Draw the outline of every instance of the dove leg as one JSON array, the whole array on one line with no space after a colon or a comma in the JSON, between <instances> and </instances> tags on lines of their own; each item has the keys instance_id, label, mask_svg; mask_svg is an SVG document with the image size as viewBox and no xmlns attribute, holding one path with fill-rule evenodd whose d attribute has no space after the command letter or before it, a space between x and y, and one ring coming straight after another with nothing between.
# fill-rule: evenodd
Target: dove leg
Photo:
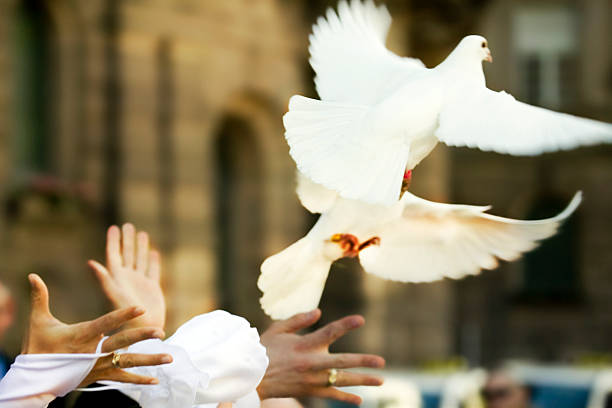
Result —
<instances>
[{"instance_id":1,"label":"dove leg","mask_svg":"<svg viewBox=\"0 0 612 408\"><path fill-rule=\"evenodd\" d=\"M409 188L411 183L412 177L412 170L406 170L403 177L400 195L400 199L404 192L408 191Z\"/></svg>"},{"instance_id":2,"label":"dove leg","mask_svg":"<svg viewBox=\"0 0 612 408\"><path fill-rule=\"evenodd\" d=\"M358 252L372 245L380 245L381 240L380 237L376 236L374 237L369 239L358 246Z\"/></svg>"},{"instance_id":3,"label":"dove leg","mask_svg":"<svg viewBox=\"0 0 612 408\"><path fill-rule=\"evenodd\" d=\"M341 236L339 243L343 251L343 257L357 257L359 250L359 242L357 237L351 234L337 234Z\"/></svg>"}]
</instances>

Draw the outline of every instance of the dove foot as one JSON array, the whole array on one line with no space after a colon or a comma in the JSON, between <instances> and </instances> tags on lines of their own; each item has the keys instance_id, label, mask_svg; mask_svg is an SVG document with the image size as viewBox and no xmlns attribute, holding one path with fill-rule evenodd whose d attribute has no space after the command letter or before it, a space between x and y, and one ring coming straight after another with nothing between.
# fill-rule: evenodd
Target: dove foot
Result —
<instances>
[{"instance_id":1,"label":"dove foot","mask_svg":"<svg viewBox=\"0 0 612 408\"><path fill-rule=\"evenodd\" d=\"M404 193L404 192L408 191L409 188L411 183L412 177L412 170L406 170L403 177L400 195L400 199Z\"/></svg>"},{"instance_id":2,"label":"dove foot","mask_svg":"<svg viewBox=\"0 0 612 408\"><path fill-rule=\"evenodd\" d=\"M366 241L359 245L358 250L358 252L372 245L380 245L381 240L380 237L376 236Z\"/></svg>"},{"instance_id":3,"label":"dove foot","mask_svg":"<svg viewBox=\"0 0 612 408\"><path fill-rule=\"evenodd\" d=\"M330 240L335 243L339 245L343 251L342 257L358 257L360 251L372 245L380 245L380 238L376 236L367 240L360 244L358 238L354 235L344 233L346 234L334 234Z\"/></svg>"}]
</instances>

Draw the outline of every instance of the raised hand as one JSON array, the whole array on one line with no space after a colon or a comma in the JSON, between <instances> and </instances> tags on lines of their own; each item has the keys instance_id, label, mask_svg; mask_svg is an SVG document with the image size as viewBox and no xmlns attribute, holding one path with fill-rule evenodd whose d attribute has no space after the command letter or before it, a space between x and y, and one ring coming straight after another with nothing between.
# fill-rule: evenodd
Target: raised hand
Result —
<instances>
[{"instance_id":1,"label":"raised hand","mask_svg":"<svg viewBox=\"0 0 612 408\"><path fill-rule=\"evenodd\" d=\"M166 305L160 282L161 276L161 261L159 252L149 248L149 237L147 233L142 231L137 234L133 225L126 222L121 230L116 226L111 226L107 232L106 259L106 267L92 259L87 263L94 271L107 297L116 309L134 305L138 306L144 309L146 313L142 316L129 322L127 327L155 327L163 329L165 324Z\"/></svg>"},{"instance_id":2,"label":"raised hand","mask_svg":"<svg viewBox=\"0 0 612 408\"><path fill-rule=\"evenodd\" d=\"M312 396L332 399L360 405L361 400L359 396L341 391L335 387L363 385L377 386L382 384L382 379L372 375L356 373L342 370L347 368L364 367L380 368L384 366L384 359L376 355L356 354L329 354L329 346L348 332L362 326L365 322L362 316L354 315L337 320L310 334L302 335L295 333L314 324L321 316L321 310L317 309L273 324L261 335L261 342L267 349L270 362L265 375L257 390L261 399L271 398ZM329 385L330 369L337 369L337 374L334 386Z\"/></svg>"},{"instance_id":3,"label":"raised hand","mask_svg":"<svg viewBox=\"0 0 612 408\"><path fill-rule=\"evenodd\" d=\"M47 287L39 276L31 273L28 277L31 287L31 309L29 325L22 348L22 354L77 353L94 353L100 341L106 333L114 331L144 313L141 307L130 307L114 311L104 315L94 320L73 324L65 324L53 316L49 309L49 296ZM139 354L128 353L120 355L116 368L112 363L112 355L98 359L94 367L80 386L84 386L99 380L106 380L144 384L153 384L158 382L155 378L142 376L124 371L120 368L166 364L172 362L172 357L167 354ZM159 328L149 327L122 330L106 339L102 346L102 352L111 352L128 346L142 340L153 338L163 338L164 334Z\"/></svg>"}]
</instances>

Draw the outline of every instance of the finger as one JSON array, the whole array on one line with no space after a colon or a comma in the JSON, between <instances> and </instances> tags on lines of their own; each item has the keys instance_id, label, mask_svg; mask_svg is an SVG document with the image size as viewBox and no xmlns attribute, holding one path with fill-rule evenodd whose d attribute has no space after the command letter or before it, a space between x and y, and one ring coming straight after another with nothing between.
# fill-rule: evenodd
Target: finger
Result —
<instances>
[{"instance_id":1,"label":"finger","mask_svg":"<svg viewBox=\"0 0 612 408\"><path fill-rule=\"evenodd\" d=\"M362 326L365 322L364 317L357 315L352 315L332 322L312 333L304 336L303 339L309 346L315 347L323 345L330 345L349 331Z\"/></svg>"},{"instance_id":2,"label":"finger","mask_svg":"<svg viewBox=\"0 0 612 408\"><path fill-rule=\"evenodd\" d=\"M334 368L353 368L360 367L379 368L383 368L385 364L385 360L380 356L364 354L356 354L346 353L344 354L323 354L311 366L313 370L324 370Z\"/></svg>"},{"instance_id":3,"label":"finger","mask_svg":"<svg viewBox=\"0 0 612 408\"><path fill-rule=\"evenodd\" d=\"M129 223L123 224L122 230L123 266L126 266L132 268L134 267L134 238L135 230L133 225Z\"/></svg>"},{"instance_id":4,"label":"finger","mask_svg":"<svg viewBox=\"0 0 612 408\"><path fill-rule=\"evenodd\" d=\"M147 276L159 283L161 277L161 256L160 252L152 249L149 253L149 262L147 272Z\"/></svg>"},{"instance_id":5,"label":"finger","mask_svg":"<svg viewBox=\"0 0 612 408\"><path fill-rule=\"evenodd\" d=\"M29 274L28 279L30 283L31 289L31 303L32 313L41 313L50 315L49 304L49 299L48 290L44 282L39 275L35 274Z\"/></svg>"},{"instance_id":6,"label":"finger","mask_svg":"<svg viewBox=\"0 0 612 408\"><path fill-rule=\"evenodd\" d=\"M152 327L142 328L126 329L109 337L102 345L102 352L109 352L124 348L143 340L155 338L162 339L164 338L164 332L160 329Z\"/></svg>"},{"instance_id":7,"label":"finger","mask_svg":"<svg viewBox=\"0 0 612 408\"><path fill-rule=\"evenodd\" d=\"M357 395L348 393L341 391L336 388L332 387L318 387L313 390L312 395L316 397L332 399L350 404L357 405L361 405L362 401L361 397Z\"/></svg>"},{"instance_id":8,"label":"finger","mask_svg":"<svg viewBox=\"0 0 612 408\"><path fill-rule=\"evenodd\" d=\"M120 382L125 383L141 384L145 385L148 384L158 384L159 382L156 378L152 377L134 374L129 372L113 368L112 369L108 369L101 372L96 376L95 381L101 381L103 380Z\"/></svg>"},{"instance_id":9,"label":"finger","mask_svg":"<svg viewBox=\"0 0 612 408\"><path fill-rule=\"evenodd\" d=\"M171 363L173 360L171 355L167 354L145 354L125 353L119 355L118 366L121 368L128 368L144 366L154 366L166 364Z\"/></svg>"},{"instance_id":10,"label":"finger","mask_svg":"<svg viewBox=\"0 0 612 408\"><path fill-rule=\"evenodd\" d=\"M298 314L288 319L276 322L270 326L268 330L272 332L283 333L288 333L295 332L310 326L320 319L321 315L320 309L316 309L309 312Z\"/></svg>"},{"instance_id":11,"label":"finger","mask_svg":"<svg viewBox=\"0 0 612 408\"><path fill-rule=\"evenodd\" d=\"M147 269L149 254L149 235L145 232L140 231L137 235L137 246L136 269L141 272L145 273Z\"/></svg>"},{"instance_id":12,"label":"finger","mask_svg":"<svg viewBox=\"0 0 612 408\"><path fill-rule=\"evenodd\" d=\"M121 233L120 228L114 225L108 228L107 235L106 256L107 260L107 264L112 272L113 272L122 266L121 242Z\"/></svg>"},{"instance_id":13,"label":"finger","mask_svg":"<svg viewBox=\"0 0 612 408\"><path fill-rule=\"evenodd\" d=\"M101 264L94 260L88 260L87 264L94 272L98 280L103 287L106 287L112 280L108 270Z\"/></svg>"},{"instance_id":14,"label":"finger","mask_svg":"<svg viewBox=\"0 0 612 408\"><path fill-rule=\"evenodd\" d=\"M336 382L333 385L337 387L354 386L379 386L383 384L383 378L373 375L338 370ZM317 383L324 386L327 386L329 378L329 370L322 370L317 376L318 380Z\"/></svg>"},{"instance_id":15,"label":"finger","mask_svg":"<svg viewBox=\"0 0 612 408\"><path fill-rule=\"evenodd\" d=\"M128 307L108 313L92 321L86 322L88 326L86 329L92 334L92 338L95 335L104 334L112 331L120 327L127 322L145 313L145 310L139 307Z\"/></svg>"}]
</instances>

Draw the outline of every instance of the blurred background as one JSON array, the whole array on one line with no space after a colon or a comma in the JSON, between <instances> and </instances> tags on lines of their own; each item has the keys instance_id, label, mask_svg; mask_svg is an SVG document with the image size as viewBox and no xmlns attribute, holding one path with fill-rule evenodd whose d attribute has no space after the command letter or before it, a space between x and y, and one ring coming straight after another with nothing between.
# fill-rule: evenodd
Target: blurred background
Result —
<instances>
[{"instance_id":1,"label":"blurred background","mask_svg":"<svg viewBox=\"0 0 612 408\"><path fill-rule=\"evenodd\" d=\"M37 272L49 283L54 314L66 321L89 319L109 309L85 261L91 258L103 260L106 226L128 221L149 232L164 256L164 286L168 301L169 332L194 315L219 307L243 316L263 330L270 323L259 307L256 283L261 261L301 237L317 219L300 206L295 193L295 167L283 137L282 116L293 93L316 97L308 60L308 35L313 22L334 0L4 0L0 1L0 278L14 295L16 322L0 336L0 349L12 356L18 353L28 311L27 273ZM415 170L412 191L426 199L458 203L493 205L493 214L518 218L540 218L554 215L581 189L585 201L559 234L523 259L475 277L429 284L397 284L364 274L353 261L336 262L322 298L323 323L347 314L363 313L367 326L341 340L336 349L379 353L392 368L439 372L491 366L510 360L593 368L612 363L612 148L606 145L526 159L441 146ZM398 54L419 57L429 68L442 61L464 35L475 33L487 36L495 63L485 65L489 88L504 89L527 103L612 122L612 3L608 0L387 0L387 5L394 19L387 45Z\"/></svg>"}]
</instances>

